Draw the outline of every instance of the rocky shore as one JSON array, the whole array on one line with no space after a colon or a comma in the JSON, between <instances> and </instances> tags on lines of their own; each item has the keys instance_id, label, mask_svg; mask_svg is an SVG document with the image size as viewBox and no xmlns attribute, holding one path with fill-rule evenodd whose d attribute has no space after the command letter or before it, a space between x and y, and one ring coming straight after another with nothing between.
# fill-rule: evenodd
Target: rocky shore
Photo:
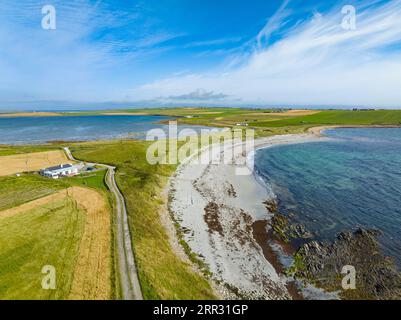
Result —
<instances>
[{"instance_id":1,"label":"rocky shore","mask_svg":"<svg viewBox=\"0 0 401 320\"><path fill-rule=\"evenodd\" d=\"M312 241L302 246L297 252L295 256L296 265L293 271L295 277L306 279L327 290L340 292L340 297L346 299L381 299L386 300L401 299L401 274L397 269L392 258L382 255L377 238L378 234L377 230L368 230L359 228L354 231L347 231L340 233L333 242L324 242ZM352 266L355 270L355 289L350 289L344 290L341 279L345 276L342 272L344 266Z\"/></svg>"},{"instance_id":2,"label":"rocky shore","mask_svg":"<svg viewBox=\"0 0 401 320\"><path fill-rule=\"evenodd\" d=\"M337 292L339 297L343 299L401 299L401 274L397 269L393 259L382 254L377 238L381 233L376 230L370 230L359 228L354 231L346 231L339 233L334 241L319 241L313 240L313 235L303 225L291 223L291 219L279 213L275 202L271 201L267 204L268 208L275 209L275 215L270 221L273 237L284 246L291 244L292 248L286 252L292 254L294 260L291 267L285 270L286 274L301 282L313 284L317 287L333 292ZM355 288L344 288L342 283L345 275L343 267L355 269Z\"/></svg>"},{"instance_id":3,"label":"rocky shore","mask_svg":"<svg viewBox=\"0 0 401 320\"><path fill-rule=\"evenodd\" d=\"M306 229L303 225L292 223L292 217L280 214L277 204L264 186L257 182L254 176L237 176L235 165L225 164L196 164L190 161L180 166L171 182L170 212L179 229L184 230L181 241L187 251L206 267L211 280L223 286L228 290L219 295L223 298L270 299L302 299L303 287L316 288L322 298L367 299L400 299L401 277L392 260L381 254L376 231L360 229L341 233L333 242L321 242L314 239L315 235ZM294 143L314 141L322 139L313 134L268 137L255 141L255 148ZM345 290L341 287L344 276L341 272L346 265L354 266L356 273L356 290ZM291 258L289 265L284 264L280 252ZM325 292L335 292L326 295Z\"/></svg>"}]
</instances>

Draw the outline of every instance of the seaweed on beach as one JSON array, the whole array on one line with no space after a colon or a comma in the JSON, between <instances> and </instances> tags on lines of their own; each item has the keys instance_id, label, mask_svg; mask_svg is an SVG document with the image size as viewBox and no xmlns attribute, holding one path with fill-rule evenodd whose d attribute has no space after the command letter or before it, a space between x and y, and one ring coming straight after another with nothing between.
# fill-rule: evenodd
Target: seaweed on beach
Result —
<instances>
[{"instance_id":1,"label":"seaweed on beach","mask_svg":"<svg viewBox=\"0 0 401 320\"><path fill-rule=\"evenodd\" d=\"M210 231L212 232L216 232L223 236L223 229L221 224L219 220L219 205L214 202L209 202L205 208L204 209L205 212L204 219L208 226Z\"/></svg>"}]
</instances>

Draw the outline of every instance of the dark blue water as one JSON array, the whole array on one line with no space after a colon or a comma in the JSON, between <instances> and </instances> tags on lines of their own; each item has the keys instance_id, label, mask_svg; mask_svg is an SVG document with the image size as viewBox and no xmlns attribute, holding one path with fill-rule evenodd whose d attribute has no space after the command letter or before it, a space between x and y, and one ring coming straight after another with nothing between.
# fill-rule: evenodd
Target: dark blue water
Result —
<instances>
[{"instance_id":1,"label":"dark blue water","mask_svg":"<svg viewBox=\"0 0 401 320\"><path fill-rule=\"evenodd\" d=\"M308 229L314 232L317 239L333 239L338 232L360 226L379 229L382 233L379 239L384 253L392 256L396 259L397 265L401 268L401 129L338 129L327 131L326 134L333 139L329 141L282 146L260 150L256 153L255 160L257 170L272 188L278 199L280 211L286 215L295 214L294 220L305 225Z\"/></svg>"},{"instance_id":2,"label":"dark blue water","mask_svg":"<svg viewBox=\"0 0 401 320\"><path fill-rule=\"evenodd\" d=\"M125 115L113 116L101 116L73 116L51 117L31 117L9 118L0 118L0 144L22 144L41 143L51 141L74 141L97 140L103 140L119 138L125 138L144 139L148 130L159 128L167 129L167 126L158 123L169 118L161 116L129 116ZM190 128L197 130L201 129L202 127L191 126ZM185 128L180 125L180 129Z\"/></svg>"}]
</instances>

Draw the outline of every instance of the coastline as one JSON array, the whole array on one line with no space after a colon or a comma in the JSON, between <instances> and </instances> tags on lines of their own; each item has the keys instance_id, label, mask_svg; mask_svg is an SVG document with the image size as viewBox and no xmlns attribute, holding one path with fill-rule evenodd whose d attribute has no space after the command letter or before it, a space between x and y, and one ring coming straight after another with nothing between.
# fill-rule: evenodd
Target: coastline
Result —
<instances>
[{"instance_id":1,"label":"coastline","mask_svg":"<svg viewBox=\"0 0 401 320\"><path fill-rule=\"evenodd\" d=\"M212 285L218 297L224 298L277 299L303 299L298 293L294 282L289 280L283 273L284 268L277 248L272 248L272 243L277 244L271 232L270 220L275 215L266 202L271 196L255 172L249 176L236 176L234 165L218 165L192 166L190 162L179 166L176 173L171 179L172 185L169 189L174 198L171 202L175 205L173 209L176 220L172 222L167 210L163 215L163 227L169 226L168 235L177 255L187 263L191 262L176 236L173 222L178 222L184 233L184 239L193 252L205 261L212 274ZM247 152L246 157L252 157L257 150L288 144L324 141L324 130L339 128L399 128L399 126L385 126L340 125L335 126L322 126L311 128L305 134L279 135L256 139L254 152ZM203 247L197 242L200 236L207 244ZM198 222L193 229L189 227L191 221ZM178 199L183 199L183 205L180 204ZM280 248L285 254L287 248ZM203 216L208 215L207 222ZM229 236L224 238L227 230ZM216 256L218 263L214 263ZM193 216L199 213L199 217Z\"/></svg>"},{"instance_id":2,"label":"coastline","mask_svg":"<svg viewBox=\"0 0 401 320\"><path fill-rule=\"evenodd\" d=\"M307 130L308 133L318 136L324 136L324 131L332 129L343 128L350 128L348 129L357 128L400 128L400 125L326 125L324 126L320 126L312 127Z\"/></svg>"},{"instance_id":3,"label":"coastline","mask_svg":"<svg viewBox=\"0 0 401 320\"><path fill-rule=\"evenodd\" d=\"M76 116L131 116L147 116L147 115L151 116L152 114L147 113L143 112L98 112L94 113L89 111L87 112L82 112L81 114L77 114L77 112L70 111L66 112L44 112L22 112L4 113L0 113L0 118L22 118L26 117L28 118L32 117L36 118L45 117L53 117Z\"/></svg>"},{"instance_id":4,"label":"coastline","mask_svg":"<svg viewBox=\"0 0 401 320\"><path fill-rule=\"evenodd\" d=\"M0 113L0 118L11 118L30 117L53 117L62 116L62 114L61 113L53 112L22 112L18 113Z\"/></svg>"},{"instance_id":5,"label":"coastline","mask_svg":"<svg viewBox=\"0 0 401 320\"><path fill-rule=\"evenodd\" d=\"M258 299L301 299L294 285L284 274L277 254L266 241L269 236L269 223L274 213L268 205L273 197L257 178L254 173L247 176L238 176L235 169L239 166L232 164L197 164L190 160L179 166L175 174L171 179L169 193L171 194L169 207L175 221L178 221L180 230L184 230L182 238L194 254L206 264L211 274L212 282L222 284L239 298ZM321 141L322 137L311 133L303 134L279 135L255 140L254 150L287 144ZM223 298L232 298L232 295L223 295ZM200 153L209 152L209 148ZM250 152L246 152L247 158Z\"/></svg>"},{"instance_id":6,"label":"coastline","mask_svg":"<svg viewBox=\"0 0 401 320\"><path fill-rule=\"evenodd\" d=\"M228 291L219 292L221 297L227 299L237 298L254 299L337 299L356 299L365 297L364 291L358 290L356 294L341 291L336 282L336 291L332 285L325 286L316 281L321 275L317 273L313 277L307 270L318 270L332 259L334 255L337 262L343 261L344 256L335 256L339 252L349 252L348 256L357 264L374 256L375 260L371 266L375 273L374 280L369 279L369 270L364 270L361 275L369 286L369 293L379 299L384 295L398 297L393 285L386 283L387 278L401 279L389 258L382 255L378 252L379 245L374 230L363 229L342 232L334 243L306 241L298 248L292 246L286 239L286 233L294 231L289 220L285 222L283 238L276 224L280 217L274 195L255 170L248 176L236 176L236 165L218 164L193 164L192 159L180 165L171 180L169 192L171 195L169 204L170 214L182 232L182 239L191 251L191 255L195 255L207 266L210 273L209 279L213 287L216 283L225 287ZM241 157L245 157L252 162L257 150L283 145L324 141L328 138L324 134L324 130L339 128L400 128L400 126L366 125L322 126L309 129L306 133L272 136L255 140L254 148L241 153ZM308 239L307 229L294 229L299 232L294 239ZM383 286L390 289L378 295L374 288ZM354 250L359 246L366 247L365 251ZM299 264L307 263L306 269ZM209 152L209 148L199 153ZM342 237L348 239L343 242ZM321 257L323 251L325 256Z\"/></svg>"}]
</instances>

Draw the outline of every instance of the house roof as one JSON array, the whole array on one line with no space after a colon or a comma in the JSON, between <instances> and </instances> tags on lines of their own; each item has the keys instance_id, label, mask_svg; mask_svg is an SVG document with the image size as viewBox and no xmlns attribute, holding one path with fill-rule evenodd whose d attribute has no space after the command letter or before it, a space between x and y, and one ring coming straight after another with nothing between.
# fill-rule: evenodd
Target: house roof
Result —
<instances>
[{"instance_id":1,"label":"house roof","mask_svg":"<svg viewBox=\"0 0 401 320\"><path fill-rule=\"evenodd\" d=\"M61 165L55 166L44 169L42 170L45 171L56 171L64 169L72 168L73 166L70 164L63 164Z\"/></svg>"}]
</instances>

